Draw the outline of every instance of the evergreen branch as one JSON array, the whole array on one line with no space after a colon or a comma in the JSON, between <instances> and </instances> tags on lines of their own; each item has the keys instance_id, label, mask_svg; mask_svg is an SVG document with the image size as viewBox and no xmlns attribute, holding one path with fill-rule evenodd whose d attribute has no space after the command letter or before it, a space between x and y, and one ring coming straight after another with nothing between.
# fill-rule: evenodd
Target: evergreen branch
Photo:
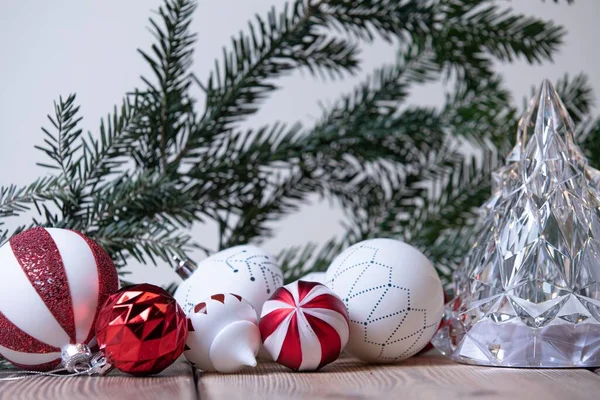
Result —
<instances>
[{"instance_id":1,"label":"evergreen branch","mask_svg":"<svg viewBox=\"0 0 600 400\"><path fill-rule=\"evenodd\" d=\"M135 96L138 102L138 108L145 116L139 130L142 140L138 142L144 147L139 151L145 155L137 160L147 169L158 168L165 173L171 161L169 157L171 147L177 147L188 117L192 114L193 101L186 95L195 78L189 71L192 64L193 46L196 36L188 31L196 5L194 0L168 0L158 10L161 22L150 19L151 31L157 42L151 46L151 53L138 50L152 69L156 83L146 78L142 77L147 86L147 91L136 91Z\"/></svg>"},{"instance_id":2,"label":"evergreen branch","mask_svg":"<svg viewBox=\"0 0 600 400\"><path fill-rule=\"evenodd\" d=\"M340 154L348 154L363 162L379 159L394 158L401 161L406 156L411 140L416 139L402 133L402 118L408 116L410 112L404 113L398 117L399 110L412 84L424 83L439 77L440 70L438 65L434 63L430 53L423 53L415 47L406 49L396 65L377 70L355 89L353 93L343 96L333 107L324 111L324 115L307 136L306 143L301 146L305 149L319 149L319 157L336 160L342 159ZM439 143L439 136L428 136L431 145ZM421 139L426 137L422 134Z\"/></svg>"},{"instance_id":3,"label":"evergreen branch","mask_svg":"<svg viewBox=\"0 0 600 400\"><path fill-rule=\"evenodd\" d=\"M81 136L82 130L77 127L82 118L78 117L79 106L75 106L75 94L70 94L65 101L61 96L58 103L54 102L55 113L54 117L48 115L48 118L56 131L53 135L47 128L41 128L46 136L45 141L46 146L35 146L35 148L45 153L55 164L38 163L38 165L52 169L58 169L67 180L73 179L77 171L73 162L73 156L79 149L81 145L72 146L75 142Z\"/></svg>"},{"instance_id":4,"label":"evergreen branch","mask_svg":"<svg viewBox=\"0 0 600 400\"><path fill-rule=\"evenodd\" d=\"M198 247L185 232L192 223L209 219L220 227L220 248L271 237L273 222L293 212L313 193L340 203L347 214L346 234L318 248L315 244L291 248L280 255L288 281L312 270L324 270L341 250L354 242L376 236L400 237L423 249L446 279L471 242L476 208L488 194L490 166L467 161L454 147L467 140L491 161L514 136L517 110L509 105L510 97L493 71L494 60L511 62L520 58L532 63L551 59L565 32L554 24L518 14L487 0L290 0L289 5L252 21L246 31L235 37L210 75L201 81L190 72L195 36L190 30L196 0L166 0L149 26L156 42L146 51L139 51L153 73L116 111L101 122L99 136L82 137L74 96L59 100L50 119L56 131L45 130L45 145L39 148L52 160L44 166L56 169L57 177L40 179L27 187L0 187L0 218L16 215L34 205L41 217L33 223L79 230L98 240L121 268L129 258L152 262ZM398 64L379 69L353 91L324 109L323 115L311 129L275 123L251 131L237 125L258 110L261 103L278 88L277 79L298 70L308 70L312 76L345 76L358 70L358 41L371 41L376 36L401 45ZM587 128L581 137L591 150L600 148L600 124L584 117L593 102L585 77L565 78L558 85L568 107ZM407 105L408 94L417 86L449 77L457 79L441 108ZM206 95L206 108L198 110L191 90L197 82ZM0 230L0 242L8 239L8 230ZM335 30L344 33L343 37L330 34Z\"/></svg>"},{"instance_id":5,"label":"evergreen branch","mask_svg":"<svg viewBox=\"0 0 600 400\"><path fill-rule=\"evenodd\" d=\"M353 73L357 67L357 47L343 39L326 37L321 31L320 9L307 0L295 0L291 6L278 13L274 8L269 11L266 19L256 15L256 22L249 22L249 31L233 39L232 50L224 50L223 62L217 62L205 85L207 97L207 107L197 134L213 134L226 131L238 122L257 111L259 103L277 88L272 80L295 69L306 67L311 73L328 74L332 76L340 75L344 72Z\"/></svg>"},{"instance_id":6,"label":"evergreen branch","mask_svg":"<svg viewBox=\"0 0 600 400\"><path fill-rule=\"evenodd\" d=\"M76 163L79 167L78 174L78 184L81 188L85 188L88 194L95 192L99 184L118 173L124 165L128 162L127 157L134 141L134 137L130 133L135 127L138 115L135 105L125 98L119 111L115 105L113 113L100 121L99 139L89 134L87 139L82 140L82 154Z\"/></svg>"},{"instance_id":7,"label":"evergreen branch","mask_svg":"<svg viewBox=\"0 0 600 400\"><path fill-rule=\"evenodd\" d=\"M471 35L470 46L476 46L487 51L499 60L512 62L519 57L523 57L530 63L539 63L543 60L551 59L552 55L562 43L566 33L564 29L549 22L544 22L532 17L516 14L509 10L496 5L490 5L474 10L470 7L480 1L464 0L460 6L450 5L448 15L452 18L460 19L461 24L449 25L448 34L453 38L461 38L465 39L467 35Z\"/></svg>"},{"instance_id":8,"label":"evergreen branch","mask_svg":"<svg viewBox=\"0 0 600 400\"><path fill-rule=\"evenodd\" d=\"M156 265L157 258L167 262L171 262L172 257L176 255L180 257L184 256L186 251L190 251L194 247L189 244L192 238L188 235L182 234L173 229L166 229L163 227L153 227L146 223L141 223L134 221L125 221L120 224L115 224L104 228L96 232L92 235L93 239L101 246L115 259L119 258L125 260L130 256L140 263L146 263L149 261Z\"/></svg>"},{"instance_id":9,"label":"evergreen branch","mask_svg":"<svg viewBox=\"0 0 600 400\"><path fill-rule=\"evenodd\" d=\"M503 87L501 79L497 76L493 75L473 83L458 83L452 93L446 96L446 100L440 116L440 125L448 127L452 135L466 139L478 147L487 148L497 147L504 150L507 146L507 142L511 142L515 135L517 116L516 110L510 106L511 97L508 91Z\"/></svg>"},{"instance_id":10,"label":"evergreen branch","mask_svg":"<svg viewBox=\"0 0 600 400\"><path fill-rule=\"evenodd\" d=\"M0 187L0 218L4 218L16 216L23 212L29 210L32 204L37 205L38 202L44 201L53 198L57 191L58 181L56 177L43 177L37 179L32 183L27 186L21 187L14 185ZM5 222L0 220L0 225Z\"/></svg>"},{"instance_id":11,"label":"evergreen branch","mask_svg":"<svg viewBox=\"0 0 600 400\"><path fill-rule=\"evenodd\" d=\"M408 241L418 244L423 248L432 243L437 239L439 232L456 227L473 225L478 219L478 209L491 194L490 179L491 173L498 163L498 157L488 152L484 157L484 163L480 168L474 159L465 159L460 168L456 169L452 175L436 182L423 204L416 209L402 233L403 237Z\"/></svg>"},{"instance_id":12,"label":"evergreen branch","mask_svg":"<svg viewBox=\"0 0 600 400\"><path fill-rule=\"evenodd\" d=\"M88 230L102 229L115 223L119 223L123 220L145 222L156 226L173 228L189 227L192 222L199 219L196 214L200 210L194 200L194 192L168 177L157 177L150 173L133 176L125 175L114 181L103 190L94 194L88 208L83 209L79 218Z\"/></svg>"},{"instance_id":13,"label":"evergreen branch","mask_svg":"<svg viewBox=\"0 0 600 400\"><path fill-rule=\"evenodd\" d=\"M456 73L458 80L473 83L484 77L493 75L491 55L501 61L511 62L522 57L530 63L551 59L552 55L563 42L565 32L563 28L552 23L515 13L510 9L503 8L497 5L486 5L487 1L479 0L448 0L440 2L436 13L439 23L430 36L412 38L422 47L431 49L435 52L438 62L450 72Z\"/></svg>"},{"instance_id":14,"label":"evergreen branch","mask_svg":"<svg viewBox=\"0 0 600 400\"><path fill-rule=\"evenodd\" d=\"M328 24L342 32L353 35L363 40L372 41L378 35L390 42L395 36L406 41L413 35L428 35L435 21L435 9L433 5L419 2L409 1L357 0L329 0L319 4L324 20L324 24Z\"/></svg>"},{"instance_id":15,"label":"evergreen branch","mask_svg":"<svg viewBox=\"0 0 600 400\"><path fill-rule=\"evenodd\" d=\"M267 182L254 186L245 199L239 199L232 204L231 211L235 216L235 222L226 225L226 229L222 229L220 248L225 248L263 238L268 238L272 236L272 228L266 225L276 221L283 216L298 210L299 206L306 202L307 195L317 190L314 183L309 180L301 170L293 172L283 180L276 178L277 183Z\"/></svg>"}]
</instances>

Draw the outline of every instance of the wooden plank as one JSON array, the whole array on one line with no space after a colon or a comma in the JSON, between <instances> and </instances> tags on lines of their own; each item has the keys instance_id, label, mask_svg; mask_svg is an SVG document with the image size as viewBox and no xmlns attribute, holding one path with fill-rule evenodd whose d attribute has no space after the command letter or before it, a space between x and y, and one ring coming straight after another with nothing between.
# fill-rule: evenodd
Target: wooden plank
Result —
<instances>
[{"instance_id":1,"label":"wooden plank","mask_svg":"<svg viewBox=\"0 0 600 400\"><path fill-rule=\"evenodd\" d=\"M317 373L294 373L274 363L260 364L257 368L231 375L204 373L199 375L198 388L201 400L224 399L294 399L307 398L313 400L343 398L366 399L442 399L446 400L467 398L490 399L534 399L538 400L567 399L597 399L600 392L600 377L585 369L515 369L472 366L455 363L436 353L430 353L423 356L412 358L401 364L385 366L370 366L349 358L340 359Z\"/></svg>"},{"instance_id":2,"label":"wooden plank","mask_svg":"<svg viewBox=\"0 0 600 400\"><path fill-rule=\"evenodd\" d=\"M192 368L187 362L178 362L157 376L136 378L119 372L114 372L104 377L42 377L38 376L18 381L8 381L0 382L0 399L45 400L80 400L110 399L119 400L152 399L178 399L191 400L197 398Z\"/></svg>"}]
</instances>

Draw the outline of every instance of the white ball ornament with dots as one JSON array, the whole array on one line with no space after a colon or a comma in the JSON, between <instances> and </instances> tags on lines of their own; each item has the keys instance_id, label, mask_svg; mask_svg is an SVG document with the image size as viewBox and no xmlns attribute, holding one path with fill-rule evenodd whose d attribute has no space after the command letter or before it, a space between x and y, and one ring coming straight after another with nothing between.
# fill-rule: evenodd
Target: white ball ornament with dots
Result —
<instances>
[{"instance_id":1,"label":"white ball ornament with dots","mask_svg":"<svg viewBox=\"0 0 600 400\"><path fill-rule=\"evenodd\" d=\"M276 289L283 285L283 277L282 272L274 257L260 248L250 245L239 245L216 253L200 262L192 275L180 284L174 296L179 304L188 315L196 304L216 293L234 293L239 295L250 302L260 316L263 303L271 296Z\"/></svg>"},{"instance_id":2,"label":"white ball ornament with dots","mask_svg":"<svg viewBox=\"0 0 600 400\"><path fill-rule=\"evenodd\" d=\"M328 285L344 302L348 311L350 322L350 339L345 351L367 363L392 363L406 359L420 351L432 338L439 324L443 309L443 289L436 271L428 259L417 249L401 241L390 239L372 239L355 244L336 257L326 272Z\"/></svg>"}]
</instances>

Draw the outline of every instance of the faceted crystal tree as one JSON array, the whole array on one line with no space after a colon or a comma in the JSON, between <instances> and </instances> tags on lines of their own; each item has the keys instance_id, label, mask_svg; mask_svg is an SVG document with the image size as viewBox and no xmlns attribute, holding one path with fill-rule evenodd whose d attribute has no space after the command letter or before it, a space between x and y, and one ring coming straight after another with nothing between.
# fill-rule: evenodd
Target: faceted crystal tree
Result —
<instances>
[{"instance_id":1,"label":"faceted crystal tree","mask_svg":"<svg viewBox=\"0 0 600 400\"><path fill-rule=\"evenodd\" d=\"M444 320L433 341L441 352L457 361L474 364L514 367L581 367L600 366L600 196L597 187L599 173L587 165L587 161L574 141L572 121L552 85L546 80L519 125L517 144L507 158L507 164L492 174L493 192L491 199L482 207L482 220L478 238L461 266L454 274L455 298L446 305Z\"/></svg>"}]
</instances>

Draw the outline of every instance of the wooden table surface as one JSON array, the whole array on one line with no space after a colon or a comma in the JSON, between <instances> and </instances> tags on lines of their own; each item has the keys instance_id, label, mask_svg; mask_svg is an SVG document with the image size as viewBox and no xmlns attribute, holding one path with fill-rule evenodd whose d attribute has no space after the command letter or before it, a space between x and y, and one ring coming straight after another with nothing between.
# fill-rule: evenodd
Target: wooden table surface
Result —
<instances>
[{"instance_id":1,"label":"wooden table surface","mask_svg":"<svg viewBox=\"0 0 600 400\"><path fill-rule=\"evenodd\" d=\"M595 371L583 369L514 369L471 366L454 363L433 351L396 365L370 366L350 358L342 358L317 373L294 373L274 363L262 363L257 368L230 375L194 372L189 364L180 361L156 377L134 378L117 372L105 377L74 377L70 378L38 377L15 381L0 381L0 399L117 399L129 400L142 399L312 399L469 399L535 399L540 400L565 399L598 399L600 395L600 377Z\"/></svg>"}]
</instances>

